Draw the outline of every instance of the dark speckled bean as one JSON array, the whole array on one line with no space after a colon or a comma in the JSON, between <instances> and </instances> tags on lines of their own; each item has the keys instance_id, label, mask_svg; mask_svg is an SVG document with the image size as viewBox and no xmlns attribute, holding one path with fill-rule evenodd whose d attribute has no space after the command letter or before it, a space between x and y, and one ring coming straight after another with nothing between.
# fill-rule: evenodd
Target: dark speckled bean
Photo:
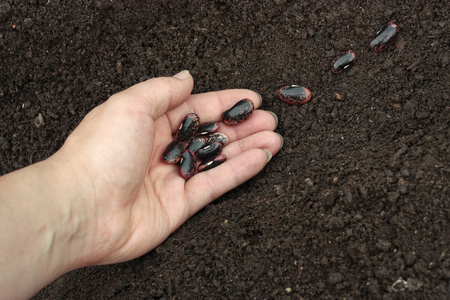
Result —
<instances>
[{"instance_id":1,"label":"dark speckled bean","mask_svg":"<svg viewBox=\"0 0 450 300\"><path fill-rule=\"evenodd\" d=\"M200 119L198 115L194 113L191 113L187 115L186 116L181 123L176 136L177 140L182 141L186 141L195 136L200 125Z\"/></svg>"},{"instance_id":2,"label":"dark speckled bean","mask_svg":"<svg viewBox=\"0 0 450 300\"><path fill-rule=\"evenodd\" d=\"M224 154L220 154L214 157L211 157L203 161L198 167L198 172L206 171L207 170L211 169L221 164L226 161L227 158L226 157Z\"/></svg>"},{"instance_id":3,"label":"dark speckled bean","mask_svg":"<svg viewBox=\"0 0 450 300\"><path fill-rule=\"evenodd\" d=\"M331 71L336 74L340 73L344 70L352 66L354 63L356 59L356 55L353 51L349 50L349 51L343 53L336 57L332 62L331 67Z\"/></svg>"},{"instance_id":4,"label":"dark speckled bean","mask_svg":"<svg viewBox=\"0 0 450 300\"><path fill-rule=\"evenodd\" d=\"M232 107L226 111L222 113L222 120L224 124L231 125L236 125L248 119L251 115L254 109L254 105L251 99L246 98L239 101Z\"/></svg>"},{"instance_id":5,"label":"dark speckled bean","mask_svg":"<svg viewBox=\"0 0 450 300\"><path fill-rule=\"evenodd\" d=\"M282 100L292 105L301 105L306 103L310 100L312 95L310 90L308 88L300 86L301 85L290 85L282 87L278 90L278 94L281 100Z\"/></svg>"},{"instance_id":6,"label":"dark speckled bean","mask_svg":"<svg viewBox=\"0 0 450 300\"><path fill-rule=\"evenodd\" d=\"M198 150L196 154L199 159L203 160L209 157L218 155L221 151L223 148L223 144L219 142L215 142L210 144L209 144L202 148Z\"/></svg>"},{"instance_id":7,"label":"dark speckled bean","mask_svg":"<svg viewBox=\"0 0 450 300\"><path fill-rule=\"evenodd\" d=\"M197 132L198 137L199 136L202 136L207 135L211 133L217 132L219 128L219 123L217 122L207 122L209 123L204 123L200 124L200 126Z\"/></svg>"},{"instance_id":8,"label":"dark speckled bean","mask_svg":"<svg viewBox=\"0 0 450 300\"><path fill-rule=\"evenodd\" d=\"M398 25L393 22L389 22L380 30L372 40L370 43L370 47L373 52L380 52L386 49L395 39L399 31L399 29Z\"/></svg>"},{"instance_id":9,"label":"dark speckled bean","mask_svg":"<svg viewBox=\"0 0 450 300\"><path fill-rule=\"evenodd\" d=\"M175 164L179 162L181 158L184 148L181 142L177 141L172 141L167 147L162 156L165 163L171 164Z\"/></svg>"},{"instance_id":10,"label":"dark speckled bean","mask_svg":"<svg viewBox=\"0 0 450 300\"><path fill-rule=\"evenodd\" d=\"M215 133L211 134L206 137L207 139L206 143L209 144L211 144L215 142L219 142L223 144L224 145L226 145L228 141L228 137L225 134L221 133Z\"/></svg>"},{"instance_id":11,"label":"dark speckled bean","mask_svg":"<svg viewBox=\"0 0 450 300\"><path fill-rule=\"evenodd\" d=\"M179 172L182 177L187 180L188 179L195 175L197 162L195 154L190 150L185 150L182 155L180 162L179 168Z\"/></svg>"},{"instance_id":12,"label":"dark speckled bean","mask_svg":"<svg viewBox=\"0 0 450 300\"><path fill-rule=\"evenodd\" d=\"M204 137L198 136L199 137L195 137L190 140L189 141L186 147L186 151L188 149L194 152L195 153L200 149L206 146L206 140Z\"/></svg>"}]
</instances>

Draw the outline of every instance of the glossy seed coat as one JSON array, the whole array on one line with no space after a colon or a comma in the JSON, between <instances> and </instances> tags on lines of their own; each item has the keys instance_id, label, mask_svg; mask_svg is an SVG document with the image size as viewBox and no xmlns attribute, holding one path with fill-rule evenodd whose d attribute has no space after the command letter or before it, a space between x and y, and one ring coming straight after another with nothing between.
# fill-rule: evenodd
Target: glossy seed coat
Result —
<instances>
[{"instance_id":1,"label":"glossy seed coat","mask_svg":"<svg viewBox=\"0 0 450 300\"><path fill-rule=\"evenodd\" d=\"M219 128L219 123L217 122L207 122L209 123L204 123L200 124L200 125L197 132L197 136L202 136L217 132Z\"/></svg>"},{"instance_id":2,"label":"glossy seed coat","mask_svg":"<svg viewBox=\"0 0 450 300\"><path fill-rule=\"evenodd\" d=\"M204 137L198 136L189 140L187 144L185 149L187 150L188 149L194 152L194 154L200 149L206 146L207 145L206 140Z\"/></svg>"},{"instance_id":3,"label":"glossy seed coat","mask_svg":"<svg viewBox=\"0 0 450 300\"><path fill-rule=\"evenodd\" d=\"M196 169L197 162L195 154L190 150L185 150L182 155L180 162L179 169L179 173L183 178L187 180L194 176L196 172L197 167Z\"/></svg>"},{"instance_id":4,"label":"glossy seed coat","mask_svg":"<svg viewBox=\"0 0 450 300\"><path fill-rule=\"evenodd\" d=\"M206 140L206 144L211 144L215 142L219 142L223 145L226 145L228 142L228 138L225 134L221 133L214 133L209 135L208 135Z\"/></svg>"},{"instance_id":5,"label":"glossy seed coat","mask_svg":"<svg viewBox=\"0 0 450 300\"><path fill-rule=\"evenodd\" d=\"M395 39L399 31L399 29L398 25L393 22L389 22L380 30L372 40L370 43L370 49L374 52L380 52L386 49Z\"/></svg>"},{"instance_id":6,"label":"glossy seed coat","mask_svg":"<svg viewBox=\"0 0 450 300\"><path fill-rule=\"evenodd\" d=\"M214 157L211 157L202 162L198 167L198 172L200 172L208 170L213 168L221 164L226 161L227 158L226 157L224 154L220 154Z\"/></svg>"},{"instance_id":7,"label":"glossy seed coat","mask_svg":"<svg viewBox=\"0 0 450 300\"><path fill-rule=\"evenodd\" d=\"M209 144L202 148L198 150L196 154L199 159L203 160L209 157L218 155L222 150L223 148L223 144L219 142L215 142L210 144Z\"/></svg>"},{"instance_id":8,"label":"glossy seed coat","mask_svg":"<svg viewBox=\"0 0 450 300\"><path fill-rule=\"evenodd\" d=\"M337 74L341 73L344 69L351 67L354 63L356 59L356 55L353 51L349 50L349 51L343 53L336 57L332 62L331 67L331 71L336 74Z\"/></svg>"},{"instance_id":9,"label":"glossy seed coat","mask_svg":"<svg viewBox=\"0 0 450 300\"><path fill-rule=\"evenodd\" d=\"M278 90L278 94L281 100L282 100L292 105L301 105L306 103L310 100L312 96L311 92L308 88L300 86L301 85L290 85L282 87Z\"/></svg>"},{"instance_id":10,"label":"glossy seed coat","mask_svg":"<svg viewBox=\"0 0 450 300\"><path fill-rule=\"evenodd\" d=\"M178 131L176 135L177 140L182 141L186 141L195 136L200 125L200 119L198 115L194 113L189 113L191 114L186 115L179 127Z\"/></svg>"},{"instance_id":11,"label":"glossy seed coat","mask_svg":"<svg viewBox=\"0 0 450 300\"><path fill-rule=\"evenodd\" d=\"M232 107L226 111L222 114L222 122L228 125L236 125L248 119L252 114L254 109L254 105L251 99L246 98L239 101Z\"/></svg>"},{"instance_id":12,"label":"glossy seed coat","mask_svg":"<svg viewBox=\"0 0 450 300\"><path fill-rule=\"evenodd\" d=\"M183 151L184 153L184 148L182 143L178 141L172 141L167 147L162 156L165 163L171 164L175 164L179 162L182 156Z\"/></svg>"}]
</instances>

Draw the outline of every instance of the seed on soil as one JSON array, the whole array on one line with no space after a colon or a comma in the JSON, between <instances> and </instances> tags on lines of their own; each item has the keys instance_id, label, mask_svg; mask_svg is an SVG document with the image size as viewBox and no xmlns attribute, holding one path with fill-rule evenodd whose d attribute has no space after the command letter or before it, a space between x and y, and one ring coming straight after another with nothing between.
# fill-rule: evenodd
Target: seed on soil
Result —
<instances>
[{"instance_id":1,"label":"seed on soil","mask_svg":"<svg viewBox=\"0 0 450 300\"><path fill-rule=\"evenodd\" d=\"M172 164L177 164L180 160L181 159L184 148L182 143L178 141L172 141L167 147L162 156L165 163Z\"/></svg>"},{"instance_id":2,"label":"seed on soil","mask_svg":"<svg viewBox=\"0 0 450 300\"><path fill-rule=\"evenodd\" d=\"M386 49L395 39L399 31L399 29L398 25L393 22L389 22L380 30L377 33L370 43L370 49L374 52L380 52Z\"/></svg>"},{"instance_id":3,"label":"seed on soil","mask_svg":"<svg viewBox=\"0 0 450 300\"><path fill-rule=\"evenodd\" d=\"M195 175L197 162L195 154L190 150L185 150L182 155L179 166L179 173L185 180L189 179L193 176Z\"/></svg>"},{"instance_id":4,"label":"seed on soil","mask_svg":"<svg viewBox=\"0 0 450 300\"><path fill-rule=\"evenodd\" d=\"M342 73L341 72L345 69L351 67L354 63L356 59L356 55L353 51L349 50L348 51L341 54L335 58L332 62L331 67L331 71L336 74Z\"/></svg>"},{"instance_id":5,"label":"seed on soil","mask_svg":"<svg viewBox=\"0 0 450 300\"><path fill-rule=\"evenodd\" d=\"M215 142L219 142L223 145L226 145L228 141L228 137L225 134L221 133L214 133L207 136L206 144L211 144Z\"/></svg>"},{"instance_id":6,"label":"seed on soil","mask_svg":"<svg viewBox=\"0 0 450 300\"><path fill-rule=\"evenodd\" d=\"M189 140L187 145L185 149L187 150L188 149L194 152L194 154L200 149L206 146L206 141L204 137L198 136Z\"/></svg>"},{"instance_id":7,"label":"seed on soil","mask_svg":"<svg viewBox=\"0 0 450 300\"><path fill-rule=\"evenodd\" d=\"M201 136L210 134L211 133L217 132L219 128L219 123L217 122L207 122L209 123L204 123L200 124L200 125L197 132L197 136Z\"/></svg>"},{"instance_id":8,"label":"seed on soil","mask_svg":"<svg viewBox=\"0 0 450 300\"><path fill-rule=\"evenodd\" d=\"M223 144L219 142L215 142L210 144L209 144L202 148L198 150L196 154L199 159L203 160L209 157L218 155L222 150L223 148Z\"/></svg>"},{"instance_id":9,"label":"seed on soil","mask_svg":"<svg viewBox=\"0 0 450 300\"><path fill-rule=\"evenodd\" d=\"M203 161L198 167L198 172L206 171L207 170L211 169L221 164L226 161L227 158L226 157L224 154L220 154L214 157L211 157Z\"/></svg>"},{"instance_id":10,"label":"seed on soil","mask_svg":"<svg viewBox=\"0 0 450 300\"><path fill-rule=\"evenodd\" d=\"M282 87L278 90L278 94L281 100L282 100L292 105L301 105L306 103L310 100L312 95L310 90L308 88L300 86L301 85L290 85Z\"/></svg>"},{"instance_id":11,"label":"seed on soil","mask_svg":"<svg viewBox=\"0 0 450 300\"><path fill-rule=\"evenodd\" d=\"M239 101L232 107L226 111L222 114L222 122L228 125L236 125L248 119L251 115L254 109L254 105L251 99L246 98Z\"/></svg>"},{"instance_id":12,"label":"seed on soil","mask_svg":"<svg viewBox=\"0 0 450 300\"><path fill-rule=\"evenodd\" d=\"M181 123L176 136L177 140L182 141L186 141L195 136L200 125L200 120L198 115L194 113L189 113L191 114L186 115L182 122Z\"/></svg>"}]
</instances>

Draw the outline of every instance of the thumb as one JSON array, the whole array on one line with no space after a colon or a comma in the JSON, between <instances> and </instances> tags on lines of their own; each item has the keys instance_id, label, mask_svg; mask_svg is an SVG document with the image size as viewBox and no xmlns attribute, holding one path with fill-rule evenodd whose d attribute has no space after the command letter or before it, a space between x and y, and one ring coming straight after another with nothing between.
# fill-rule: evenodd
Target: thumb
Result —
<instances>
[{"instance_id":1,"label":"thumb","mask_svg":"<svg viewBox=\"0 0 450 300\"><path fill-rule=\"evenodd\" d=\"M119 95L127 99L134 99L134 101L141 103L145 112L152 116L155 120L168 111L178 106L184 102L192 92L193 86L193 79L188 70L184 70L171 77L159 77L150 79L135 85L119 93Z\"/></svg>"}]
</instances>

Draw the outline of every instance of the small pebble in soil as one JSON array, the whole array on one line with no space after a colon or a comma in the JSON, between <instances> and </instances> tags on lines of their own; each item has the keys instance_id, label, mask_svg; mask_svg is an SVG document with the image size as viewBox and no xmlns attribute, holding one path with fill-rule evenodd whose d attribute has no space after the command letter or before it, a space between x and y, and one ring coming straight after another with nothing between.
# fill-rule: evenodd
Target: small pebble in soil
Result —
<instances>
[{"instance_id":1,"label":"small pebble in soil","mask_svg":"<svg viewBox=\"0 0 450 300\"><path fill-rule=\"evenodd\" d=\"M403 194L407 193L408 189L407 188L407 183L405 179L401 178L398 181L398 191L402 194Z\"/></svg>"},{"instance_id":2,"label":"small pebble in soil","mask_svg":"<svg viewBox=\"0 0 450 300\"><path fill-rule=\"evenodd\" d=\"M202 148L198 150L196 154L198 159L202 159L201 160L205 159L209 157L218 155L222 150L223 146L223 144L219 142L215 142L210 144L209 144Z\"/></svg>"},{"instance_id":3,"label":"small pebble in soil","mask_svg":"<svg viewBox=\"0 0 450 300\"><path fill-rule=\"evenodd\" d=\"M204 123L200 124L200 125L197 132L197 136L199 136L208 135L208 134L217 132L219 128L219 123L217 122L207 122L209 123Z\"/></svg>"},{"instance_id":4,"label":"small pebble in soil","mask_svg":"<svg viewBox=\"0 0 450 300\"><path fill-rule=\"evenodd\" d=\"M331 285L335 285L343 280L344 278L342 274L338 272L332 272L329 276L328 280Z\"/></svg>"},{"instance_id":5,"label":"small pebble in soil","mask_svg":"<svg viewBox=\"0 0 450 300\"><path fill-rule=\"evenodd\" d=\"M387 240L379 239L375 246L380 250L385 252L389 250L390 249L392 244Z\"/></svg>"},{"instance_id":6,"label":"small pebble in soil","mask_svg":"<svg viewBox=\"0 0 450 300\"><path fill-rule=\"evenodd\" d=\"M184 119L182 121L179 128L176 136L177 140L181 141L186 141L195 136L200 125L200 120L198 115L194 113L189 113L191 114L186 115Z\"/></svg>"},{"instance_id":7,"label":"small pebble in soil","mask_svg":"<svg viewBox=\"0 0 450 300\"><path fill-rule=\"evenodd\" d=\"M310 90L308 88L300 86L301 85L290 85L282 87L278 90L278 94L281 100L282 100L292 105L301 105L306 103L310 100L312 95Z\"/></svg>"},{"instance_id":8,"label":"small pebble in soil","mask_svg":"<svg viewBox=\"0 0 450 300\"><path fill-rule=\"evenodd\" d=\"M172 164L176 164L180 161L183 151L184 153L184 148L182 143L178 141L172 141L167 147L163 154L163 160L165 163Z\"/></svg>"},{"instance_id":9,"label":"small pebble in soil","mask_svg":"<svg viewBox=\"0 0 450 300\"><path fill-rule=\"evenodd\" d=\"M352 50L348 50L347 52L342 53L333 60L331 64L331 70L334 74L338 74L342 72L344 70L352 66L354 63L356 59L356 55Z\"/></svg>"},{"instance_id":10,"label":"small pebble in soil","mask_svg":"<svg viewBox=\"0 0 450 300\"><path fill-rule=\"evenodd\" d=\"M374 52L380 52L386 49L395 39L399 31L399 29L398 25L393 22L389 22L380 30L377 33L370 43L370 49Z\"/></svg>"},{"instance_id":11,"label":"small pebble in soil","mask_svg":"<svg viewBox=\"0 0 450 300\"><path fill-rule=\"evenodd\" d=\"M254 105L251 99L246 98L237 102L234 106L222 113L222 120L224 124L229 125L236 125L248 119L252 114L254 109Z\"/></svg>"},{"instance_id":12,"label":"small pebble in soil","mask_svg":"<svg viewBox=\"0 0 450 300\"><path fill-rule=\"evenodd\" d=\"M179 165L179 173L185 180L189 179L196 174L196 166L197 162L195 154L190 150L185 150L182 155Z\"/></svg>"},{"instance_id":13,"label":"small pebble in soil","mask_svg":"<svg viewBox=\"0 0 450 300\"><path fill-rule=\"evenodd\" d=\"M226 161L227 158L226 157L224 154L220 154L214 157L211 157L203 161L198 167L198 172L206 171L207 170L211 169L221 164Z\"/></svg>"},{"instance_id":14,"label":"small pebble in soil","mask_svg":"<svg viewBox=\"0 0 450 300\"><path fill-rule=\"evenodd\" d=\"M312 187L314 185L314 181L310 178L305 178L305 182L308 186Z\"/></svg>"},{"instance_id":15,"label":"small pebble in soil","mask_svg":"<svg viewBox=\"0 0 450 300\"><path fill-rule=\"evenodd\" d=\"M38 128L45 124L43 117L41 113L39 113L39 115L35 118L33 122L34 122L34 125Z\"/></svg>"}]
</instances>

